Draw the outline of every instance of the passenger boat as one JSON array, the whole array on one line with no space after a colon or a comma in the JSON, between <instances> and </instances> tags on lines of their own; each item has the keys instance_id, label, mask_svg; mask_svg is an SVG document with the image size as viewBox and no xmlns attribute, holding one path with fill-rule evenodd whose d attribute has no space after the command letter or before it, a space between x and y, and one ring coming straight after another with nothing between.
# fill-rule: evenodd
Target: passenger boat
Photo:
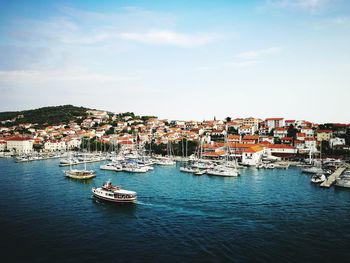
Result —
<instances>
[{"instance_id":1,"label":"passenger boat","mask_svg":"<svg viewBox=\"0 0 350 263\"><path fill-rule=\"evenodd\" d=\"M92 192L94 197L98 199L110 202L117 203L132 203L136 201L137 199L137 193L133 191L131 191L125 190L118 186L113 186L111 182L112 181L108 181L104 183L102 187L98 188L92 188Z\"/></svg>"},{"instance_id":2,"label":"passenger boat","mask_svg":"<svg viewBox=\"0 0 350 263\"><path fill-rule=\"evenodd\" d=\"M327 179L325 174L319 173L320 174L316 174L312 176L311 181L313 183L318 184L323 182Z\"/></svg>"}]
</instances>

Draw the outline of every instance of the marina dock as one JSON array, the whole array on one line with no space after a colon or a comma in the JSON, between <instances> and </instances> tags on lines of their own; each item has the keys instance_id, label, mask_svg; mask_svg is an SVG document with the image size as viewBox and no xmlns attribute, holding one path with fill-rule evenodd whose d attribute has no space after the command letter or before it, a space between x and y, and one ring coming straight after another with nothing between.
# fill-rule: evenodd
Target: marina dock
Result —
<instances>
[{"instance_id":1,"label":"marina dock","mask_svg":"<svg viewBox=\"0 0 350 263\"><path fill-rule=\"evenodd\" d=\"M319 186L323 187L328 188L333 185L337 178L344 172L346 168L345 167L341 167L339 168L332 174L327 178L327 180L320 184L322 185Z\"/></svg>"},{"instance_id":2,"label":"marina dock","mask_svg":"<svg viewBox=\"0 0 350 263\"><path fill-rule=\"evenodd\" d=\"M86 163L90 163L99 162L107 160L107 158L104 158L96 160L83 161L77 162L70 164L59 164L60 167L70 166L71 164L71 166L78 165Z\"/></svg>"},{"instance_id":3,"label":"marina dock","mask_svg":"<svg viewBox=\"0 0 350 263\"><path fill-rule=\"evenodd\" d=\"M64 156L46 156L44 157L31 158L23 159L18 159L14 162L19 163L32 162L37 161L41 161L45 160L54 159L62 158Z\"/></svg>"}]
</instances>

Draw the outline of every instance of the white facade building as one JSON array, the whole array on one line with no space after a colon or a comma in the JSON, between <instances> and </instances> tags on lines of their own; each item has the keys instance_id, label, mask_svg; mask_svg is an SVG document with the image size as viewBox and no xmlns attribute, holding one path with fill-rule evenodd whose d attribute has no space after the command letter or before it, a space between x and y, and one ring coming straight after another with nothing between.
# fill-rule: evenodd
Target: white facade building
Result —
<instances>
[{"instance_id":1,"label":"white facade building","mask_svg":"<svg viewBox=\"0 0 350 263\"><path fill-rule=\"evenodd\" d=\"M33 140L28 138L11 138L6 140L6 146L7 150L15 152L17 154L29 153L33 151Z\"/></svg>"},{"instance_id":2,"label":"white facade building","mask_svg":"<svg viewBox=\"0 0 350 263\"><path fill-rule=\"evenodd\" d=\"M314 130L310 128L303 128L299 131L302 133L304 133L307 138L313 138L314 136Z\"/></svg>"},{"instance_id":3,"label":"white facade building","mask_svg":"<svg viewBox=\"0 0 350 263\"><path fill-rule=\"evenodd\" d=\"M6 151L6 142L4 141L0 141L0 152Z\"/></svg>"},{"instance_id":4,"label":"white facade building","mask_svg":"<svg viewBox=\"0 0 350 263\"><path fill-rule=\"evenodd\" d=\"M244 150L242 153L242 164L244 165L255 166L259 164L262 160L263 155L265 151L263 147L258 146L254 146Z\"/></svg>"},{"instance_id":5,"label":"white facade building","mask_svg":"<svg viewBox=\"0 0 350 263\"><path fill-rule=\"evenodd\" d=\"M317 151L316 144L316 139L312 138L305 138L305 148L309 150L310 151L315 152Z\"/></svg>"},{"instance_id":6,"label":"white facade building","mask_svg":"<svg viewBox=\"0 0 350 263\"><path fill-rule=\"evenodd\" d=\"M238 132L241 136L242 134L249 135L254 135L255 131L256 131L255 126L241 126L240 128L239 126Z\"/></svg>"},{"instance_id":7,"label":"white facade building","mask_svg":"<svg viewBox=\"0 0 350 263\"><path fill-rule=\"evenodd\" d=\"M270 132L271 130L279 127L283 127L285 126L284 119L285 118L269 118L265 119L265 124L268 128Z\"/></svg>"},{"instance_id":8,"label":"white facade building","mask_svg":"<svg viewBox=\"0 0 350 263\"><path fill-rule=\"evenodd\" d=\"M345 143L345 138L341 138L335 137L337 138L331 138L329 142L331 148L335 147L336 146L340 146L345 145L346 141Z\"/></svg>"},{"instance_id":9,"label":"white facade building","mask_svg":"<svg viewBox=\"0 0 350 263\"><path fill-rule=\"evenodd\" d=\"M66 149L66 143L63 141L55 140L51 140L44 143L44 150L47 151L51 151L49 152L56 151L65 151Z\"/></svg>"},{"instance_id":10,"label":"white facade building","mask_svg":"<svg viewBox=\"0 0 350 263\"><path fill-rule=\"evenodd\" d=\"M70 150L77 148L80 148L81 146L81 139L79 138L72 138L74 139L67 140L66 143L67 149Z\"/></svg>"}]
</instances>

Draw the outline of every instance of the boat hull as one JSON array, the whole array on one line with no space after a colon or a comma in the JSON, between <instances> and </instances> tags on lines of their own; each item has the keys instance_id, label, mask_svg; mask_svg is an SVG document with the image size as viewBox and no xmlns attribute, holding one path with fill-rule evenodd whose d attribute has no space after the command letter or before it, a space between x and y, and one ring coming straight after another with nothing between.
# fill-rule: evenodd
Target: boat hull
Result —
<instances>
[{"instance_id":1,"label":"boat hull","mask_svg":"<svg viewBox=\"0 0 350 263\"><path fill-rule=\"evenodd\" d=\"M65 176L68 178L79 180L86 180L91 179L95 177L96 177L96 173L88 174L84 175L71 173L69 171L65 171Z\"/></svg>"},{"instance_id":2,"label":"boat hull","mask_svg":"<svg viewBox=\"0 0 350 263\"><path fill-rule=\"evenodd\" d=\"M114 198L108 198L100 195L94 192L94 190L92 190L93 196L97 199L107 202L112 203L135 203L137 200L137 198L122 199Z\"/></svg>"}]
</instances>

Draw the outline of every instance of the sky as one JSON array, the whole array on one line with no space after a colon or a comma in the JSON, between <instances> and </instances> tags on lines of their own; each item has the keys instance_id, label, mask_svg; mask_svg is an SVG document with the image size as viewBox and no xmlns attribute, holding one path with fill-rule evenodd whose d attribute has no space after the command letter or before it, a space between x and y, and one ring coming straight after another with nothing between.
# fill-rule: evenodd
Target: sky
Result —
<instances>
[{"instance_id":1,"label":"sky","mask_svg":"<svg viewBox=\"0 0 350 263\"><path fill-rule=\"evenodd\" d=\"M69 104L119 112L131 111L143 115L153 115L170 119L198 120L230 117L283 117L289 119L303 119L320 123L327 122L350 122L350 0L296 0L226 1L222 0L132 1L115 0L95 1L35 1L0 0L0 111L10 111Z\"/></svg>"}]
</instances>

